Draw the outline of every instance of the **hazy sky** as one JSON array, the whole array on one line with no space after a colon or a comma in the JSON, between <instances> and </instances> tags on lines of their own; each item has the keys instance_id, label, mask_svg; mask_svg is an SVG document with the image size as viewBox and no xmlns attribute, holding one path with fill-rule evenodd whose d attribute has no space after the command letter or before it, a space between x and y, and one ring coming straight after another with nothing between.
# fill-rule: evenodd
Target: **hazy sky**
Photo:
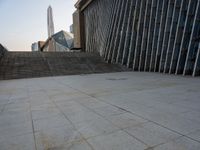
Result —
<instances>
[{"instance_id":1,"label":"hazy sky","mask_svg":"<svg viewBox=\"0 0 200 150\"><path fill-rule=\"evenodd\" d=\"M47 9L50 4L53 10L53 16L54 20L55 32L62 30L69 31L69 27L72 23L72 14L75 10L74 5L77 0L0 0L0 43L2 44L10 50L31 50L31 43L41 40L47 40Z\"/></svg>"}]
</instances>

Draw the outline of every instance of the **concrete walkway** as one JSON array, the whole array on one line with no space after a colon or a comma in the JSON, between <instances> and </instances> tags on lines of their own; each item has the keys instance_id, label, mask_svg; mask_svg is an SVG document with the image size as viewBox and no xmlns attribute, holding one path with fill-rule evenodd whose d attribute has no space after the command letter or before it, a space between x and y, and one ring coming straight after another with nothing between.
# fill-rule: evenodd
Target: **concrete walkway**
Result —
<instances>
[{"instance_id":1,"label":"concrete walkway","mask_svg":"<svg viewBox=\"0 0 200 150\"><path fill-rule=\"evenodd\" d=\"M200 150L200 78L195 78L148 73L124 72L119 73L95 74L80 76L71 76L53 77L29 79L0 81L0 150Z\"/></svg>"}]
</instances>

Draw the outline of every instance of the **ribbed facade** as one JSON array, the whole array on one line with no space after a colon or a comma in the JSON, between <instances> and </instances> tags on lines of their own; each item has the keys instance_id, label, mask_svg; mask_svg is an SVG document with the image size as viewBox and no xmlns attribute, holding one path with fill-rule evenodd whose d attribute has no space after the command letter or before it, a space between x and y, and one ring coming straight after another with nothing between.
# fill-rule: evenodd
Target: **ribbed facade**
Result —
<instances>
[{"instance_id":1,"label":"ribbed facade","mask_svg":"<svg viewBox=\"0 0 200 150\"><path fill-rule=\"evenodd\" d=\"M106 41L105 41L108 36L108 27L110 23L111 14L115 0L109 0L109 2L108 4L108 0L96 0L88 6L87 9L84 10L84 22L85 32L85 46L88 52L92 52L97 51L101 54L103 54L104 49Z\"/></svg>"},{"instance_id":2,"label":"ribbed facade","mask_svg":"<svg viewBox=\"0 0 200 150\"><path fill-rule=\"evenodd\" d=\"M119 63L128 67L136 71L147 71L173 74L177 74L199 76L200 74L200 0L108 0L95 0L83 10L85 31L85 50L88 52L98 52L110 63Z\"/></svg>"}]
</instances>

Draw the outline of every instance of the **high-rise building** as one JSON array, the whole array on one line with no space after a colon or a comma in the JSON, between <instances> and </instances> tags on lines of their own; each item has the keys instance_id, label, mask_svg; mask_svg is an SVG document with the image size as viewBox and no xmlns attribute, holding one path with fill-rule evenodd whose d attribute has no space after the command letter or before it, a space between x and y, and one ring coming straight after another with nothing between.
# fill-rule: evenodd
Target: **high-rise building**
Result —
<instances>
[{"instance_id":1,"label":"high-rise building","mask_svg":"<svg viewBox=\"0 0 200 150\"><path fill-rule=\"evenodd\" d=\"M73 33L74 31L73 27L74 29L73 25L73 23L70 27L70 33L74 34Z\"/></svg>"},{"instance_id":2,"label":"high-rise building","mask_svg":"<svg viewBox=\"0 0 200 150\"><path fill-rule=\"evenodd\" d=\"M38 42L36 42L31 45L32 51L39 51L39 49Z\"/></svg>"},{"instance_id":3,"label":"high-rise building","mask_svg":"<svg viewBox=\"0 0 200 150\"><path fill-rule=\"evenodd\" d=\"M48 33L48 37L51 37L54 33L54 28L53 15L52 7L50 5L47 10L47 19Z\"/></svg>"}]
</instances>

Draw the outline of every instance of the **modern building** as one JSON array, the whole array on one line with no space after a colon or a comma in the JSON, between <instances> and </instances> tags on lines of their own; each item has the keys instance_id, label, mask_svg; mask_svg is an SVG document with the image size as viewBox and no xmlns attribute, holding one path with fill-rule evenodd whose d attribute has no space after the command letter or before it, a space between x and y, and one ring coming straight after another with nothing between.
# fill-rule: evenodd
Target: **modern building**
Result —
<instances>
[{"instance_id":1,"label":"modern building","mask_svg":"<svg viewBox=\"0 0 200 150\"><path fill-rule=\"evenodd\" d=\"M195 76L200 75L200 50L199 46L200 40L200 0L108 0L80 0L74 5L77 9L73 15L74 25L74 47L80 47L87 52L98 52L110 63L118 63L126 66L136 71L158 72L163 73L170 74L191 75Z\"/></svg>"},{"instance_id":2,"label":"modern building","mask_svg":"<svg viewBox=\"0 0 200 150\"><path fill-rule=\"evenodd\" d=\"M74 42L74 48L79 49L83 48L81 49L84 50L84 35L83 30L84 32L83 20L80 20L84 18L84 17L80 15L82 15L84 14L79 12L81 11L78 9L73 13L73 26ZM82 22L82 26L81 24Z\"/></svg>"},{"instance_id":3,"label":"modern building","mask_svg":"<svg viewBox=\"0 0 200 150\"><path fill-rule=\"evenodd\" d=\"M43 45L44 47L45 41L38 41L38 42L39 51L43 51L42 50Z\"/></svg>"},{"instance_id":4,"label":"modern building","mask_svg":"<svg viewBox=\"0 0 200 150\"><path fill-rule=\"evenodd\" d=\"M39 51L39 47L38 42L36 42L32 44L31 47L32 51L34 52L35 51Z\"/></svg>"},{"instance_id":5,"label":"modern building","mask_svg":"<svg viewBox=\"0 0 200 150\"><path fill-rule=\"evenodd\" d=\"M0 44L0 61L1 59L8 50L8 49L4 47L4 46Z\"/></svg>"},{"instance_id":6,"label":"modern building","mask_svg":"<svg viewBox=\"0 0 200 150\"><path fill-rule=\"evenodd\" d=\"M60 51L58 52L62 51L66 51L66 52L71 50L73 47L73 34L63 31L61 31L53 35L49 38L47 40L43 45L42 50L43 51L53 52Z\"/></svg>"},{"instance_id":7,"label":"modern building","mask_svg":"<svg viewBox=\"0 0 200 150\"><path fill-rule=\"evenodd\" d=\"M47 10L47 21L48 33L48 37L51 37L54 33L54 28L53 15L52 7L50 5Z\"/></svg>"},{"instance_id":8,"label":"modern building","mask_svg":"<svg viewBox=\"0 0 200 150\"><path fill-rule=\"evenodd\" d=\"M32 49L32 51L41 51L41 48L44 46L45 42L43 41L40 41L33 43L31 47Z\"/></svg>"},{"instance_id":9,"label":"modern building","mask_svg":"<svg viewBox=\"0 0 200 150\"><path fill-rule=\"evenodd\" d=\"M70 27L70 33L74 34L72 33L74 33L73 29L74 31L73 27L73 23Z\"/></svg>"}]
</instances>

